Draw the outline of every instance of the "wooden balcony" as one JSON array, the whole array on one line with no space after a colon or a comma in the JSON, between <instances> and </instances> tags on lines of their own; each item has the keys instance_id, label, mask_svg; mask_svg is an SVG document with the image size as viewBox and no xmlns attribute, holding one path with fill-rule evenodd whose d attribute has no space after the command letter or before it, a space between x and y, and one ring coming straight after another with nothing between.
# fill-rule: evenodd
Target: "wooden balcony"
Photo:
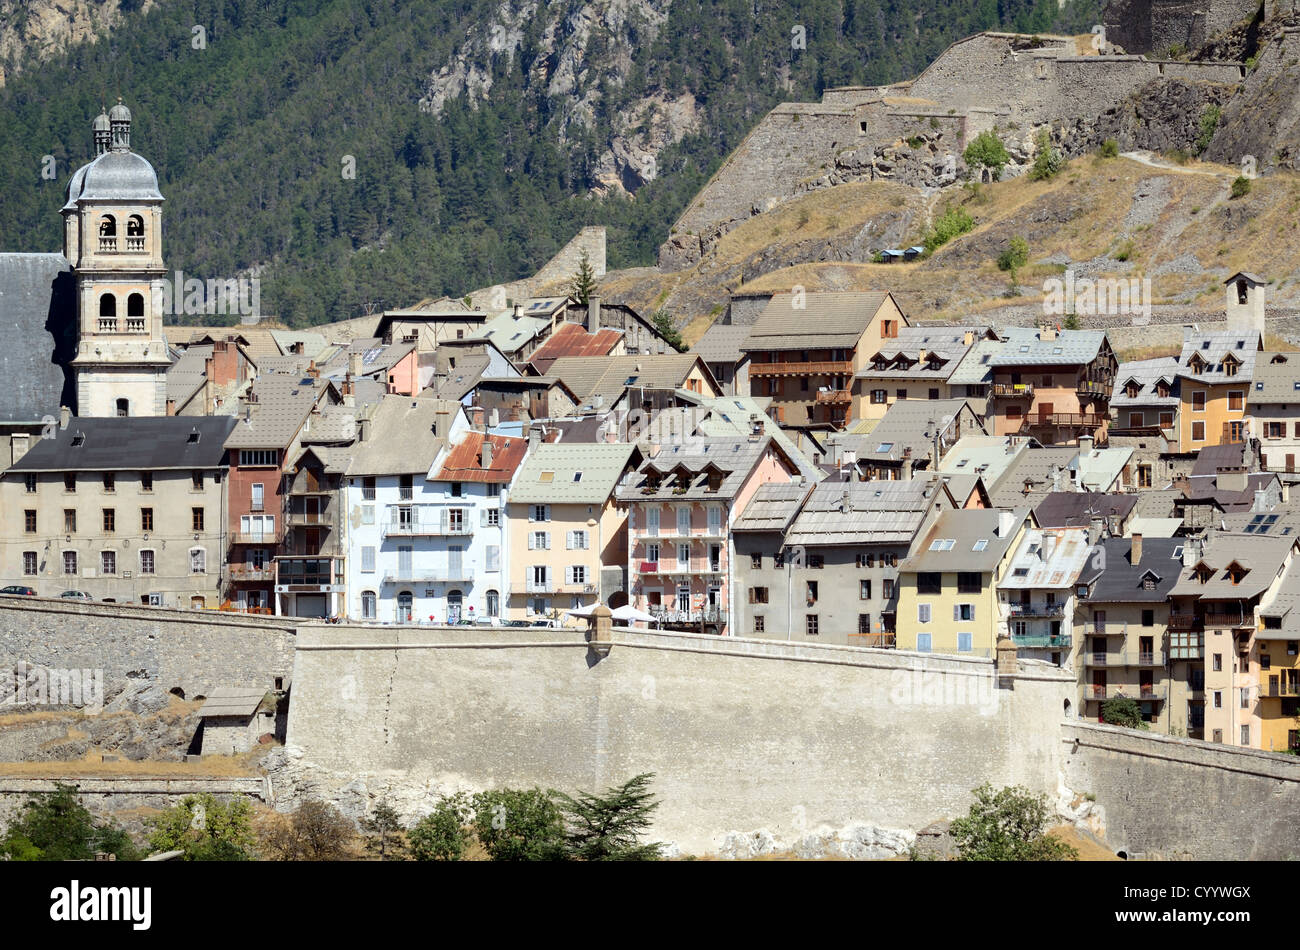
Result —
<instances>
[{"instance_id":1,"label":"wooden balcony","mask_svg":"<svg viewBox=\"0 0 1300 950\"><path fill-rule=\"evenodd\" d=\"M1106 381L1079 379L1076 384L1075 389L1077 394L1082 397L1094 399L1110 400L1112 384Z\"/></svg>"},{"instance_id":2,"label":"wooden balcony","mask_svg":"<svg viewBox=\"0 0 1300 950\"><path fill-rule=\"evenodd\" d=\"M1061 428L1099 428L1108 421L1108 417L1102 414L1088 413L1046 413L1040 412L1027 415L1024 419L1020 431L1026 433L1029 429L1046 427Z\"/></svg>"},{"instance_id":3,"label":"wooden balcony","mask_svg":"<svg viewBox=\"0 0 1300 950\"><path fill-rule=\"evenodd\" d=\"M991 388L991 394L993 398L1003 399L1012 398L1033 398L1033 384L994 383Z\"/></svg>"},{"instance_id":4,"label":"wooden balcony","mask_svg":"<svg viewBox=\"0 0 1300 950\"><path fill-rule=\"evenodd\" d=\"M848 390L827 390L825 391L819 391L816 396L816 402L820 404L847 404L851 402L852 396Z\"/></svg>"},{"instance_id":5,"label":"wooden balcony","mask_svg":"<svg viewBox=\"0 0 1300 950\"><path fill-rule=\"evenodd\" d=\"M749 370L750 377L830 375L852 375L853 371L852 360L838 361L779 362L761 363L751 363Z\"/></svg>"}]
</instances>

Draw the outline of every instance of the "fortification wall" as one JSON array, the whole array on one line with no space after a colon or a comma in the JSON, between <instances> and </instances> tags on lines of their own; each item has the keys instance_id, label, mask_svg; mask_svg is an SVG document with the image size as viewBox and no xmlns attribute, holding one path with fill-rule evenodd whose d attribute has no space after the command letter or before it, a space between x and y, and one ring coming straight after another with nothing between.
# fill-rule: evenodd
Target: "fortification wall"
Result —
<instances>
[{"instance_id":1,"label":"fortification wall","mask_svg":"<svg viewBox=\"0 0 1300 950\"><path fill-rule=\"evenodd\" d=\"M1300 758L1228 747L1090 723L1072 722L1063 725L1066 783L1074 791L1092 793L1104 809L1107 841L1114 849L1130 854L1166 858L1281 860L1300 858L1300 835L1294 818L1300 803Z\"/></svg>"},{"instance_id":2,"label":"fortification wall","mask_svg":"<svg viewBox=\"0 0 1300 950\"><path fill-rule=\"evenodd\" d=\"M100 604L57 599L0 597L0 671L13 669L19 662L51 668L103 670L104 696L113 697L127 686L152 681L168 690L179 687L187 697L205 695L217 686L273 687L275 677L282 677L287 685L292 668L296 625L301 619L240 615L227 612L178 610L120 604Z\"/></svg>"},{"instance_id":3,"label":"fortification wall","mask_svg":"<svg viewBox=\"0 0 1300 950\"><path fill-rule=\"evenodd\" d=\"M1174 46L1187 50L1197 49L1210 39L1252 16L1258 8L1258 0L1110 0L1104 6L1102 19L1108 41L1120 45L1127 53L1164 55Z\"/></svg>"},{"instance_id":4,"label":"fortification wall","mask_svg":"<svg viewBox=\"0 0 1300 950\"><path fill-rule=\"evenodd\" d=\"M935 819L964 814L979 784L1021 784L1053 795L1058 787L1061 750L1058 722L1074 686L1068 674L1044 664L1029 664L1008 690L996 689L990 660L695 635L616 631L612 652L598 662L572 631L536 631L388 630L329 627L300 632L286 750L324 784L351 795L362 782L375 794L390 783L444 790L504 786L599 790L648 770L662 803L653 834L695 854L720 850L728 832L764 829L790 847L821 826L838 831L858 822L894 829L917 829Z\"/></svg>"},{"instance_id":5,"label":"fortification wall","mask_svg":"<svg viewBox=\"0 0 1300 950\"><path fill-rule=\"evenodd\" d=\"M141 809L164 809L177 804L188 795L210 793L223 800L237 795L273 804L270 784L265 777L164 778L136 777L78 777L52 773L50 778L0 776L0 822L6 823L14 817L32 794L54 792L57 783L73 785L78 789L80 802L93 814L105 816Z\"/></svg>"}]
</instances>

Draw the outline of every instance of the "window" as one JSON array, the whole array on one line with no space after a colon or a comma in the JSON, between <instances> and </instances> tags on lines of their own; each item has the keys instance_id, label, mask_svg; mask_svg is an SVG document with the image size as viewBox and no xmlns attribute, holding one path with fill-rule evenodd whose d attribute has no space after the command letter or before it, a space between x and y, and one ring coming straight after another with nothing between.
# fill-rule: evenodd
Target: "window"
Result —
<instances>
[{"instance_id":1,"label":"window","mask_svg":"<svg viewBox=\"0 0 1300 950\"><path fill-rule=\"evenodd\" d=\"M896 390L896 398L901 399L908 399L908 390L905 388L901 388Z\"/></svg>"},{"instance_id":2,"label":"window","mask_svg":"<svg viewBox=\"0 0 1300 950\"><path fill-rule=\"evenodd\" d=\"M102 517L103 531L106 533L113 533L115 530L115 509L106 508L102 510Z\"/></svg>"},{"instance_id":3,"label":"window","mask_svg":"<svg viewBox=\"0 0 1300 950\"><path fill-rule=\"evenodd\" d=\"M376 548L373 546L362 546L361 551L361 564L360 571L370 573L376 571Z\"/></svg>"},{"instance_id":4,"label":"window","mask_svg":"<svg viewBox=\"0 0 1300 950\"><path fill-rule=\"evenodd\" d=\"M938 572L919 572L917 575L917 590L918 594L940 594L942 591L942 574Z\"/></svg>"},{"instance_id":5,"label":"window","mask_svg":"<svg viewBox=\"0 0 1300 950\"><path fill-rule=\"evenodd\" d=\"M860 579L859 586L859 600L870 600L872 597L872 583L870 579Z\"/></svg>"},{"instance_id":6,"label":"window","mask_svg":"<svg viewBox=\"0 0 1300 950\"><path fill-rule=\"evenodd\" d=\"M264 483L253 483L251 489L250 510L256 512L262 511L264 507Z\"/></svg>"},{"instance_id":7,"label":"window","mask_svg":"<svg viewBox=\"0 0 1300 950\"><path fill-rule=\"evenodd\" d=\"M1250 746L1250 726L1244 724L1240 726L1240 744L1244 746Z\"/></svg>"},{"instance_id":8,"label":"window","mask_svg":"<svg viewBox=\"0 0 1300 950\"><path fill-rule=\"evenodd\" d=\"M362 482L362 499L374 501L376 497L376 478L372 476L370 477L363 477Z\"/></svg>"},{"instance_id":9,"label":"window","mask_svg":"<svg viewBox=\"0 0 1300 950\"><path fill-rule=\"evenodd\" d=\"M367 590L361 592L361 601L362 619L373 620L377 618L377 598L375 592Z\"/></svg>"},{"instance_id":10,"label":"window","mask_svg":"<svg viewBox=\"0 0 1300 950\"><path fill-rule=\"evenodd\" d=\"M35 474L27 474L25 477L25 489L27 493L36 493L37 489L37 478Z\"/></svg>"},{"instance_id":11,"label":"window","mask_svg":"<svg viewBox=\"0 0 1300 950\"><path fill-rule=\"evenodd\" d=\"M148 492L153 492L153 474L150 472L140 472L140 485L141 491Z\"/></svg>"},{"instance_id":12,"label":"window","mask_svg":"<svg viewBox=\"0 0 1300 950\"><path fill-rule=\"evenodd\" d=\"M544 522L549 521L549 505L531 505L529 520L537 522ZM655 517L648 519L653 522L656 530L658 526L658 515L659 513L657 509L651 509Z\"/></svg>"},{"instance_id":13,"label":"window","mask_svg":"<svg viewBox=\"0 0 1300 950\"><path fill-rule=\"evenodd\" d=\"M969 632L960 632L957 634L958 652L972 652L973 646L973 634Z\"/></svg>"},{"instance_id":14,"label":"window","mask_svg":"<svg viewBox=\"0 0 1300 950\"><path fill-rule=\"evenodd\" d=\"M550 548L549 539L549 532L543 531L535 531L529 533L529 550L547 550Z\"/></svg>"},{"instance_id":15,"label":"window","mask_svg":"<svg viewBox=\"0 0 1300 950\"><path fill-rule=\"evenodd\" d=\"M807 603L811 605L817 601L819 592L818 586L818 582L809 580L806 584L806 597Z\"/></svg>"},{"instance_id":16,"label":"window","mask_svg":"<svg viewBox=\"0 0 1300 950\"><path fill-rule=\"evenodd\" d=\"M482 510L484 526L493 527L499 527L501 524L501 511L497 508L486 508Z\"/></svg>"},{"instance_id":17,"label":"window","mask_svg":"<svg viewBox=\"0 0 1300 950\"><path fill-rule=\"evenodd\" d=\"M31 551L23 552L23 573L27 576L32 576L36 575L38 568L38 559L37 552Z\"/></svg>"},{"instance_id":18,"label":"window","mask_svg":"<svg viewBox=\"0 0 1300 950\"><path fill-rule=\"evenodd\" d=\"M413 497L413 476L409 474L399 475L399 500L411 500Z\"/></svg>"},{"instance_id":19,"label":"window","mask_svg":"<svg viewBox=\"0 0 1300 950\"><path fill-rule=\"evenodd\" d=\"M139 552L140 574L153 575L155 572L155 552L151 549L143 549Z\"/></svg>"},{"instance_id":20,"label":"window","mask_svg":"<svg viewBox=\"0 0 1300 950\"><path fill-rule=\"evenodd\" d=\"M1150 465L1139 465L1137 472L1137 477L1138 486L1147 488L1152 487L1152 469Z\"/></svg>"},{"instance_id":21,"label":"window","mask_svg":"<svg viewBox=\"0 0 1300 950\"><path fill-rule=\"evenodd\" d=\"M141 532L152 532L154 529L154 516L152 508L140 508Z\"/></svg>"},{"instance_id":22,"label":"window","mask_svg":"<svg viewBox=\"0 0 1300 950\"><path fill-rule=\"evenodd\" d=\"M70 493L76 491L76 478L74 473L64 473L64 491Z\"/></svg>"},{"instance_id":23,"label":"window","mask_svg":"<svg viewBox=\"0 0 1300 950\"><path fill-rule=\"evenodd\" d=\"M192 471L191 475L192 483L192 490L198 491L202 491L204 486L204 477L202 471Z\"/></svg>"},{"instance_id":24,"label":"window","mask_svg":"<svg viewBox=\"0 0 1300 950\"><path fill-rule=\"evenodd\" d=\"M361 505L361 521L363 525L371 525L375 524L375 505Z\"/></svg>"},{"instance_id":25,"label":"window","mask_svg":"<svg viewBox=\"0 0 1300 950\"><path fill-rule=\"evenodd\" d=\"M204 507L192 507L192 531L199 532L204 530Z\"/></svg>"},{"instance_id":26,"label":"window","mask_svg":"<svg viewBox=\"0 0 1300 950\"><path fill-rule=\"evenodd\" d=\"M928 396L930 400L938 400L940 397L940 390L937 388L930 388L928 392Z\"/></svg>"},{"instance_id":27,"label":"window","mask_svg":"<svg viewBox=\"0 0 1300 950\"><path fill-rule=\"evenodd\" d=\"M1243 391L1228 391L1228 407L1230 411L1242 411L1244 406L1244 395Z\"/></svg>"},{"instance_id":28,"label":"window","mask_svg":"<svg viewBox=\"0 0 1300 950\"><path fill-rule=\"evenodd\" d=\"M932 635L929 633L917 633L917 643L916 648L918 652L931 652L932 648Z\"/></svg>"},{"instance_id":29,"label":"window","mask_svg":"<svg viewBox=\"0 0 1300 950\"><path fill-rule=\"evenodd\" d=\"M1205 423L1202 421L1193 421L1191 428L1191 437L1192 441L1200 442L1205 440Z\"/></svg>"},{"instance_id":30,"label":"window","mask_svg":"<svg viewBox=\"0 0 1300 950\"><path fill-rule=\"evenodd\" d=\"M63 556L64 575L75 575L78 573L77 568L77 553L74 551L64 551Z\"/></svg>"},{"instance_id":31,"label":"window","mask_svg":"<svg viewBox=\"0 0 1300 950\"><path fill-rule=\"evenodd\" d=\"M495 617L499 616L500 610L500 596L498 591L494 589L488 589L485 595L485 615L489 617Z\"/></svg>"},{"instance_id":32,"label":"window","mask_svg":"<svg viewBox=\"0 0 1300 950\"><path fill-rule=\"evenodd\" d=\"M112 575L116 574L116 553L112 551L103 551L101 554L101 570L104 575Z\"/></svg>"},{"instance_id":33,"label":"window","mask_svg":"<svg viewBox=\"0 0 1300 950\"><path fill-rule=\"evenodd\" d=\"M954 605L954 620L963 621L973 621L975 618L975 605L970 603L962 603Z\"/></svg>"},{"instance_id":34,"label":"window","mask_svg":"<svg viewBox=\"0 0 1300 950\"><path fill-rule=\"evenodd\" d=\"M1217 690L1213 692L1213 702L1214 708L1222 708L1222 692Z\"/></svg>"},{"instance_id":35,"label":"window","mask_svg":"<svg viewBox=\"0 0 1300 950\"><path fill-rule=\"evenodd\" d=\"M982 592L982 574L978 572L959 572L957 576L957 588L959 593L968 594L977 594Z\"/></svg>"},{"instance_id":36,"label":"window","mask_svg":"<svg viewBox=\"0 0 1300 950\"><path fill-rule=\"evenodd\" d=\"M103 490L106 492L115 492L115 473L105 472L102 477Z\"/></svg>"},{"instance_id":37,"label":"window","mask_svg":"<svg viewBox=\"0 0 1300 950\"><path fill-rule=\"evenodd\" d=\"M190 572L193 574L199 574L206 573L206 550L203 548L194 548L189 551L190 559Z\"/></svg>"},{"instance_id":38,"label":"window","mask_svg":"<svg viewBox=\"0 0 1300 950\"><path fill-rule=\"evenodd\" d=\"M886 404L888 399L886 390L882 389L876 389L871 392L871 398L870 400L872 404Z\"/></svg>"},{"instance_id":39,"label":"window","mask_svg":"<svg viewBox=\"0 0 1300 950\"><path fill-rule=\"evenodd\" d=\"M819 636L819 617L815 614L808 614L806 617L806 635L811 636Z\"/></svg>"},{"instance_id":40,"label":"window","mask_svg":"<svg viewBox=\"0 0 1300 950\"><path fill-rule=\"evenodd\" d=\"M1246 687L1239 690L1240 694L1240 707L1244 709L1248 709L1250 705L1249 691Z\"/></svg>"},{"instance_id":41,"label":"window","mask_svg":"<svg viewBox=\"0 0 1300 950\"><path fill-rule=\"evenodd\" d=\"M784 552L779 551L773 554L773 564L775 568L782 568L785 564L785 557Z\"/></svg>"},{"instance_id":42,"label":"window","mask_svg":"<svg viewBox=\"0 0 1300 950\"><path fill-rule=\"evenodd\" d=\"M927 604L918 604L918 623L927 624L931 622L931 605Z\"/></svg>"},{"instance_id":43,"label":"window","mask_svg":"<svg viewBox=\"0 0 1300 950\"><path fill-rule=\"evenodd\" d=\"M758 570L762 568L762 554L751 554L751 569Z\"/></svg>"},{"instance_id":44,"label":"window","mask_svg":"<svg viewBox=\"0 0 1300 950\"><path fill-rule=\"evenodd\" d=\"M754 604L764 604L768 603L768 587L754 587L749 589L749 603Z\"/></svg>"},{"instance_id":45,"label":"window","mask_svg":"<svg viewBox=\"0 0 1300 950\"><path fill-rule=\"evenodd\" d=\"M858 634L869 634L871 631L871 621L870 614L858 614Z\"/></svg>"},{"instance_id":46,"label":"window","mask_svg":"<svg viewBox=\"0 0 1300 950\"><path fill-rule=\"evenodd\" d=\"M889 600L894 597L895 584L895 580L891 578L885 578L882 583L882 599Z\"/></svg>"},{"instance_id":47,"label":"window","mask_svg":"<svg viewBox=\"0 0 1300 950\"><path fill-rule=\"evenodd\" d=\"M28 509L24 511L25 533L36 533L37 529L37 515L36 510Z\"/></svg>"},{"instance_id":48,"label":"window","mask_svg":"<svg viewBox=\"0 0 1300 950\"><path fill-rule=\"evenodd\" d=\"M765 630L765 618L761 615L755 615L753 618L753 632L758 633L763 633Z\"/></svg>"},{"instance_id":49,"label":"window","mask_svg":"<svg viewBox=\"0 0 1300 950\"><path fill-rule=\"evenodd\" d=\"M277 450L239 450L239 465L244 467L263 466L275 466L277 462Z\"/></svg>"},{"instance_id":50,"label":"window","mask_svg":"<svg viewBox=\"0 0 1300 950\"><path fill-rule=\"evenodd\" d=\"M489 572L496 572L500 570L500 545L487 545L485 548L485 570Z\"/></svg>"},{"instance_id":51,"label":"window","mask_svg":"<svg viewBox=\"0 0 1300 950\"><path fill-rule=\"evenodd\" d=\"M584 530L575 530L567 532L567 548L571 550L585 550L589 549L588 531Z\"/></svg>"},{"instance_id":52,"label":"window","mask_svg":"<svg viewBox=\"0 0 1300 950\"><path fill-rule=\"evenodd\" d=\"M807 567L811 569L820 569L824 568L824 555L809 555L807 559Z\"/></svg>"},{"instance_id":53,"label":"window","mask_svg":"<svg viewBox=\"0 0 1300 950\"><path fill-rule=\"evenodd\" d=\"M1217 672L1223 670L1222 661L1222 653L1214 653L1212 659L1212 669Z\"/></svg>"},{"instance_id":54,"label":"window","mask_svg":"<svg viewBox=\"0 0 1300 950\"><path fill-rule=\"evenodd\" d=\"M1206 391L1192 391L1192 405L1193 411L1201 412L1205 411L1206 395Z\"/></svg>"},{"instance_id":55,"label":"window","mask_svg":"<svg viewBox=\"0 0 1300 950\"><path fill-rule=\"evenodd\" d=\"M568 576L566 579L567 583L573 585L584 585L588 583L587 570L586 566L582 565L573 565L568 568Z\"/></svg>"},{"instance_id":56,"label":"window","mask_svg":"<svg viewBox=\"0 0 1300 950\"><path fill-rule=\"evenodd\" d=\"M76 532L76 509L64 509L64 529L66 534L71 534Z\"/></svg>"}]
</instances>

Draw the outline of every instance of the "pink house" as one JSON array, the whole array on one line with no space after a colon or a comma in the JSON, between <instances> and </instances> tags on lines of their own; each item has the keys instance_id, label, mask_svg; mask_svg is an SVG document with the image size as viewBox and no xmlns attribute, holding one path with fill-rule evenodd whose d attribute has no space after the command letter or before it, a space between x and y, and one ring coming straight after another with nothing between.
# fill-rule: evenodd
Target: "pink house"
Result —
<instances>
[{"instance_id":1,"label":"pink house","mask_svg":"<svg viewBox=\"0 0 1300 950\"><path fill-rule=\"evenodd\" d=\"M733 583L731 527L762 483L790 481L798 472L797 466L771 437L763 434L746 438L691 438L680 444L664 445L625 480L616 493L619 503L628 507L629 603L656 616L664 628L725 634L730 630L731 588Z\"/></svg>"}]
</instances>

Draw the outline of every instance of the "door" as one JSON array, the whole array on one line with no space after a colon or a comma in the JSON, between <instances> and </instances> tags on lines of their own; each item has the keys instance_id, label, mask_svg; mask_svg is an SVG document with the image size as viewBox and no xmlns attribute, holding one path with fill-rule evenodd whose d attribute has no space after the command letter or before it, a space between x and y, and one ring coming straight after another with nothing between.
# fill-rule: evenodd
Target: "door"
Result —
<instances>
[{"instance_id":1,"label":"door","mask_svg":"<svg viewBox=\"0 0 1300 950\"><path fill-rule=\"evenodd\" d=\"M1045 402L1039 404L1039 410L1040 422L1044 424L1050 424L1053 414L1054 404Z\"/></svg>"},{"instance_id":2,"label":"door","mask_svg":"<svg viewBox=\"0 0 1300 950\"><path fill-rule=\"evenodd\" d=\"M408 545L398 547L398 576L404 578L410 578L412 574L413 547Z\"/></svg>"},{"instance_id":3,"label":"door","mask_svg":"<svg viewBox=\"0 0 1300 950\"><path fill-rule=\"evenodd\" d=\"M409 591L403 591L398 594L397 603L397 623L410 623L412 620L413 608L413 594Z\"/></svg>"},{"instance_id":4,"label":"door","mask_svg":"<svg viewBox=\"0 0 1300 950\"><path fill-rule=\"evenodd\" d=\"M448 593L448 624L455 624L460 621L462 614L462 610L463 596L461 590L453 590Z\"/></svg>"},{"instance_id":5,"label":"door","mask_svg":"<svg viewBox=\"0 0 1300 950\"><path fill-rule=\"evenodd\" d=\"M1104 635L1106 631L1106 612L1103 610L1093 610L1093 622L1095 634Z\"/></svg>"},{"instance_id":6,"label":"door","mask_svg":"<svg viewBox=\"0 0 1300 950\"><path fill-rule=\"evenodd\" d=\"M1295 465L1295 455L1290 453L1285 456L1286 472L1289 473L1295 473L1296 470Z\"/></svg>"},{"instance_id":7,"label":"door","mask_svg":"<svg viewBox=\"0 0 1300 950\"><path fill-rule=\"evenodd\" d=\"M463 558L463 545L449 545L448 552L448 580L454 580L462 578Z\"/></svg>"},{"instance_id":8,"label":"door","mask_svg":"<svg viewBox=\"0 0 1300 950\"><path fill-rule=\"evenodd\" d=\"M1096 700L1104 700L1106 697L1106 670L1094 670L1092 677L1092 698ZM1099 711L1099 722L1101 720Z\"/></svg>"},{"instance_id":9,"label":"door","mask_svg":"<svg viewBox=\"0 0 1300 950\"><path fill-rule=\"evenodd\" d=\"M317 618L324 618L328 616L327 603L327 596L323 594L297 594L295 598L295 616Z\"/></svg>"}]
</instances>

